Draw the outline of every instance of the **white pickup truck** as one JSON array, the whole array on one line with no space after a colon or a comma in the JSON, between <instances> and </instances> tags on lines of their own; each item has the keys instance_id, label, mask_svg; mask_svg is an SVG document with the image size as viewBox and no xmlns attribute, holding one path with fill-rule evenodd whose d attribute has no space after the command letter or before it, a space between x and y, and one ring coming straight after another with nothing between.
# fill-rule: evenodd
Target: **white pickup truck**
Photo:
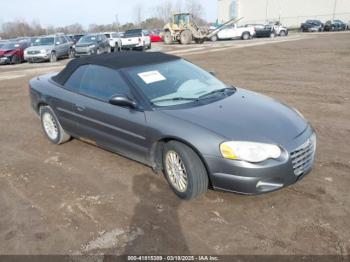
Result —
<instances>
[{"instance_id":1,"label":"white pickup truck","mask_svg":"<svg viewBox=\"0 0 350 262\"><path fill-rule=\"evenodd\" d=\"M255 27L253 26L244 27L242 26L237 26L237 24L233 24L226 27L219 31L218 34L212 37L211 38L212 41L221 40L234 39L238 39L247 40L253 38L255 34Z\"/></svg>"},{"instance_id":2,"label":"white pickup truck","mask_svg":"<svg viewBox=\"0 0 350 262\"><path fill-rule=\"evenodd\" d=\"M108 40L112 51L116 52L121 50L122 46L121 36L116 32L105 32L103 33L107 38Z\"/></svg>"},{"instance_id":3,"label":"white pickup truck","mask_svg":"<svg viewBox=\"0 0 350 262\"><path fill-rule=\"evenodd\" d=\"M151 49L151 40L149 34L146 30L138 29L134 29L130 30L127 30L124 34L124 35L122 39L122 48L125 49L140 49L142 50Z\"/></svg>"}]
</instances>

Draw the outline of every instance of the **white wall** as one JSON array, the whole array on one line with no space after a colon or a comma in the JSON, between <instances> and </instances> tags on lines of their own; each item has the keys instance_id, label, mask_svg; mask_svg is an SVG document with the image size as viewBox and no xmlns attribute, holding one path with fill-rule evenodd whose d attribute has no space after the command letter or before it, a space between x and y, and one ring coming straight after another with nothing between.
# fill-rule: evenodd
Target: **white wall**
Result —
<instances>
[{"instance_id":1,"label":"white wall","mask_svg":"<svg viewBox=\"0 0 350 262\"><path fill-rule=\"evenodd\" d=\"M251 23L263 23L267 20L277 20L280 18L283 24L290 27L298 26L307 19L318 19L325 22L327 20L332 19L334 5L335 1L337 2L335 19L340 19L346 22L350 22L350 0L237 0L238 2L238 17L245 17L241 22L242 24ZM219 13L223 13L230 14L229 10L225 9L224 6L219 4ZM220 3L222 1L229 2L233 0L219 0ZM266 15L266 6L267 10L267 18Z\"/></svg>"}]
</instances>

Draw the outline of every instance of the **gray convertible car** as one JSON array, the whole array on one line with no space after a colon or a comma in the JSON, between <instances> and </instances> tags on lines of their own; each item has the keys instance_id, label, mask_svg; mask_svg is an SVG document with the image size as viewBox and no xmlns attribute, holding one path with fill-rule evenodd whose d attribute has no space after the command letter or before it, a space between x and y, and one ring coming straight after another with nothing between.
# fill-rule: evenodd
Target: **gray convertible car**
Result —
<instances>
[{"instance_id":1,"label":"gray convertible car","mask_svg":"<svg viewBox=\"0 0 350 262\"><path fill-rule=\"evenodd\" d=\"M30 92L31 104L36 113L40 116L43 129L48 139L55 144L64 143L73 137L91 141L99 146L163 171L172 189L180 198L190 199L206 192L208 188L218 189L245 194L257 194L273 191L295 183L311 171L314 161L316 146L316 138L314 130L298 111L268 97L240 88L225 84L206 71L185 60L175 56L159 53L124 52L98 55L80 58L69 62L61 72L37 77L30 81Z\"/></svg>"}]
</instances>

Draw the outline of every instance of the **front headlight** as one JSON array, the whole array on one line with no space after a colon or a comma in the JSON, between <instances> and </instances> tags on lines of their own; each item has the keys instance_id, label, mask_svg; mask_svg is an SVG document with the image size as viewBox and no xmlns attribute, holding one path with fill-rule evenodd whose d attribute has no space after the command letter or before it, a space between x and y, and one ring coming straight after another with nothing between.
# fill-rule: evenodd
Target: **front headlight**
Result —
<instances>
[{"instance_id":1,"label":"front headlight","mask_svg":"<svg viewBox=\"0 0 350 262\"><path fill-rule=\"evenodd\" d=\"M230 142L225 142L220 145L220 149L222 156L229 159L240 160L256 163L261 162L270 158L276 159L281 156L281 149L277 145L261 143L250 142L240 141L228 141Z\"/></svg>"},{"instance_id":2,"label":"front headlight","mask_svg":"<svg viewBox=\"0 0 350 262\"><path fill-rule=\"evenodd\" d=\"M92 49L96 47L96 45L90 45L89 48Z\"/></svg>"},{"instance_id":3,"label":"front headlight","mask_svg":"<svg viewBox=\"0 0 350 262\"><path fill-rule=\"evenodd\" d=\"M43 49L39 51L41 52L39 53L46 54L50 52L50 50L48 49Z\"/></svg>"},{"instance_id":4,"label":"front headlight","mask_svg":"<svg viewBox=\"0 0 350 262\"><path fill-rule=\"evenodd\" d=\"M301 112L295 108L292 109L302 118L305 119L305 118Z\"/></svg>"}]
</instances>

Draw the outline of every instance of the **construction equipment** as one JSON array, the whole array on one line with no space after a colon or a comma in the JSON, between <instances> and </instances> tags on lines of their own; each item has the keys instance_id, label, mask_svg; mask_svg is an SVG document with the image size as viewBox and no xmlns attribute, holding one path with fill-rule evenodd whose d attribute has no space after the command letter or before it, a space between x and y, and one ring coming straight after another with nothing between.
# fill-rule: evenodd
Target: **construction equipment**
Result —
<instances>
[{"instance_id":1,"label":"construction equipment","mask_svg":"<svg viewBox=\"0 0 350 262\"><path fill-rule=\"evenodd\" d=\"M206 28L199 28L193 20L191 13L178 13L173 15L172 21L164 26L164 44L171 44L175 42L178 42L184 45L190 44L193 40L197 43L203 43L207 39L209 39L217 34L221 30L226 26L231 24L236 23L243 18L238 19L234 18L226 22L212 31Z\"/></svg>"}]
</instances>

